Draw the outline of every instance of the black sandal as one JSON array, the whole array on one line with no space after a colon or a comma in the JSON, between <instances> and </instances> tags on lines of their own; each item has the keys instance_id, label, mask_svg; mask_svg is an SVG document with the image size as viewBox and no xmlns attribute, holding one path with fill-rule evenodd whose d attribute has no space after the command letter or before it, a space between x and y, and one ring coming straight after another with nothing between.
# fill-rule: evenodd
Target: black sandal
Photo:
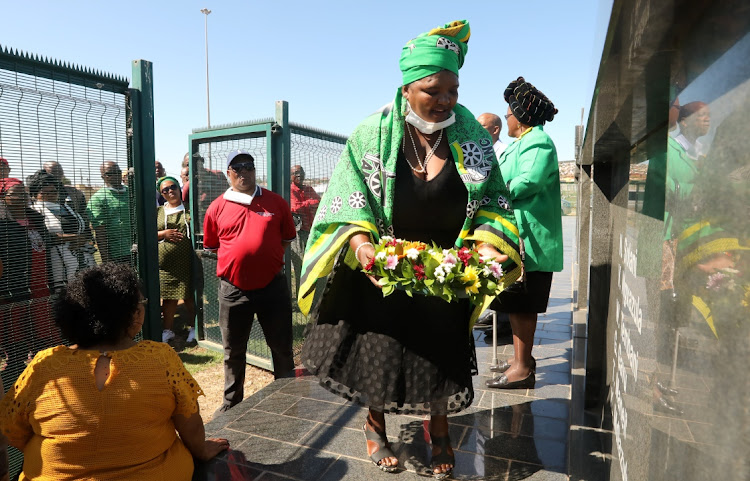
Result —
<instances>
[{"instance_id":1,"label":"black sandal","mask_svg":"<svg viewBox=\"0 0 750 481\"><path fill-rule=\"evenodd\" d=\"M449 435L441 437L435 437L431 436L432 446L440 448L441 452L436 455L433 455L431 462L432 471L434 479L444 479L450 476L453 471L453 467L452 467L446 471L439 473L434 472L435 468L445 464L455 466L455 454L449 454L447 448L451 448Z\"/></svg>"},{"instance_id":2,"label":"black sandal","mask_svg":"<svg viewBox=\"0 0 750 481\"><path fill-rule=\"evenodd\" d=\"M388 442L385 433L379 433L373 430L367 430L367 423L363 424L363 429L366 439L366 447L369 454L369 442L373 442L377 444L378 450L369 455L374 465L378 467L382 471L389 473L393 473L399 469L398 465L386 465L382 463L382 460L388 457L396 457L394 453L391 450Z\"/></svg>"}]
</instances>

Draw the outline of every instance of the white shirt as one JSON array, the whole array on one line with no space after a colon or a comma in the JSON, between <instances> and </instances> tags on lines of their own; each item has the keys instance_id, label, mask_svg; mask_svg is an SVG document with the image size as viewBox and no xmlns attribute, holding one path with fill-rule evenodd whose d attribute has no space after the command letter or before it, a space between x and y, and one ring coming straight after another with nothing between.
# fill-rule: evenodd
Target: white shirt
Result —
<instances>
[{"instance_id":1,"label":"white shirt","mask_svg":"<svg viewBox=\"0 0 750 481\"><path fill-rule=\"evenodd\" d=\"M508 146L499 140L494 143L493 147L497 160L504 151L507 147Z\"/></svg>"},{"instance_id":2,"label":"white shirt","mask_svg":"<svg viewBox=\"0 0 750 481\"><path fill-rule=\"evenodd\" d=\"M683 134L676 135L674 138L685 150L689 158L696 160L700 157L706 155L706 150L707 150L700 140L696 139L695 143L691 143Z\"/></svg>"}]
</instances>

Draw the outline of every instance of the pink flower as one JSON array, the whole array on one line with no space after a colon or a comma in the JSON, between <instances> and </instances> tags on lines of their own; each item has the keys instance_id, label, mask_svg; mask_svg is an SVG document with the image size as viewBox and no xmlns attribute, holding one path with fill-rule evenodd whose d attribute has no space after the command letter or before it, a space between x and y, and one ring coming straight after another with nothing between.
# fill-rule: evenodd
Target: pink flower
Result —
<instances>
[{"instance_id":1,"label":"pink flower","mask_svg":"<svg viewBox=\"0 0 750 481\"><path fill-rule=\"evenodd\" d=\"M707 289L715 290L719 290L725 282L725 281L729 276L722 272L716 272L716 273L709 275L706 286Z\"/></svg>"},{"instance_id":2,"label":"pink flower","mask_svg":"<svg viewBox=\"0 0 750 481\"><path fill-rule=\"evenodd\" d=\"M444 258L442 263L445 264L451 264L449 265L454 266L457 264L457 260L455 256L451 253L447 253Z\"/></svg>"},{"instance_id":3,"label":"pink flower","mask_svg":"<svg viewBox=\"0 0 750 481\"><path fill-rule=\"evenodd\" d=\"M388 255L386 259L386 263L384 267L386 269L390 270L394 270L398 264L398 256L394 255Z\"/></svg>"},{"instance_id":4,"label":"pink flower","mask_svg":"<svg viewBox=\"0 0 750 481\"><path fill-rule=\"evenodd\" d=\"M490 270L491 271L493 276L497 279L501 278L503 274L503 270L501 265L498 263L494 263L489 266Z\"/></svg>"}]
</instances>

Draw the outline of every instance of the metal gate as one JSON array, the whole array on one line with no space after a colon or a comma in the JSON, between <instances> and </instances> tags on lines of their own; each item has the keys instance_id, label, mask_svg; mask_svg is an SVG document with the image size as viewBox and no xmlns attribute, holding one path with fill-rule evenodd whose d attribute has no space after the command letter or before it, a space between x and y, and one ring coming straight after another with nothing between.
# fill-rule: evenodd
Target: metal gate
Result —
<instances>
[{"instance_id":1,"label":"metal gate","mask_svg":"<svg viewBox=\"0 0 750 481\"><path fill-rule=\"evenodd\" d=\"M218 320L219 311L217 298L216 255L203 250L203 216L211 202L226 191L228 184L225 173L226 157L231 150L244 149L255 158L257 184L281 195L290 203L291 166L301 165L307 175L305 183L321 195L327 186L331 173L343 150L347 137L342 135L288 122L288 102L278 101L275 117L248 122L195 130L190 137L190 198L192 231L196 233L193 243L201 263L197 267L204 282L196 297L197 328L199 345L222 352L221 336ZM297 285L291 261L292 251L287 249L285 272L292 296L293 314L293 345L296 358L301 348L306 319L296 308ZM254 322L247 348L246 362L269 370L273 369L270 350L265 342L259 323Z\"/></svg>"},{"instance_id":2,"label":"metal gate","mask_svg":"<svg viewBox=\"0 0 750 481\"><path fill-rule=\"evenodd\" d=\"M129 88L127 79L0 47L0 241L2 271L0 278L0 367L4 391L12 385L37 351L64 343L52 319L51 305L59 289L81 268L115 257L138 269L147 297L159 300L154 199L153 105L150 62L139 60L132 62L133 87ZM142 336L157 340L160 327L158 301L148 307ZM79 220L75 244L63 243L59 234L70 234L61 227L63 214ZM22 455L10 447L10 474L12 479L22 468Z\"/></svg>"}]
</instances>

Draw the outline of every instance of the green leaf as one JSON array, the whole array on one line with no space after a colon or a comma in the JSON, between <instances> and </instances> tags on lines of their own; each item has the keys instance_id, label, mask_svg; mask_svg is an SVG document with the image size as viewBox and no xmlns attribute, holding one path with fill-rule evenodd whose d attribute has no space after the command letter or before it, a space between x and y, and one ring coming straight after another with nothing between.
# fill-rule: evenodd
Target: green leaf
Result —
<instances>
[{"instance_id":1,"label":"green leaf","mask_svg":"<svg viewBox=\"0 0 750 481\"><path fill-rule=\"evenodd\" d=\"M402 263L402 272L404 277L410 278L414 277L414 271L413 267L410 262L407 261Z\"/></svg>"},{"instance_id":2,"label":"green leaf","mask_svg":"<svg viewBox=\"0 0 750 481\"><path fill-rule=\"evenodd\" d=\"M395 289L393 285L387 285L382 288L382 289L384 297L390 295L394 292Z\"/></svg>"}]
</instances>

